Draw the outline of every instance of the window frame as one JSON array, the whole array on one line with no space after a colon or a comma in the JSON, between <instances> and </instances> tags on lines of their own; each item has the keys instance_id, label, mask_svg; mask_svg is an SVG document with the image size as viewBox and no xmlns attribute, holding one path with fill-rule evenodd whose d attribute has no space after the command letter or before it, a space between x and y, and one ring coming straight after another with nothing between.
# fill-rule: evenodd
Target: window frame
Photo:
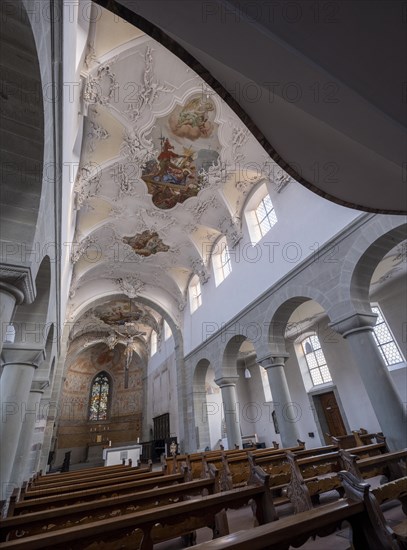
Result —
<instances>
[{"instance_id":1,"label":"window frame","mask_svg":"<svg viewBox=\"0 0 407 550\"><path fill-rule=\"evenodd\" d=\"M277 222L277 216L272 201L268 192L259 202L254 210L254 214L256 218L257 223L259 232L260 232L261 236L259 240L265 236L273 227ZM261 221L259 218L259 210L261 206L263 206L265 213ZM269 226L267 231L263 232L262 224L266 219ZM271 209L268 209L265 202L268 198L269 204L270 202ZM273 219L269 218L275 218Z\"/></svg>"},{"instance_id":2,"label":"window frame","mask_svg":"<svg viewBox=\"0 0 407 550\"><path fill-rule=\"evenodd\" d=\"M233 271L230 251L226 236L221 236L216 242L213 249L212 256L212 264L214 273L215 283L216 286L219 286ZM226 260L223 259L226 255Z\"/></svg>"},{"instance_id":3,"label":"window frame","mask_svg":"<svg viewBox=\"0 0 407 550\"><path fill-rule=\"evenodd\" d=\"M399 365L405 365L405 360L396 340L386 319L381 308L378 303L372 303L371 308L373 313L377 313L373 310L378 310L379 314L377 320L375 324L372 328L372 332L374 340L384 362L387 368L391 370L395 368ZM386 352L381 348L388 345L392 344L399 355L401 360L397 362L390 363L388 357L387 359ZM387 330L390 336L390 340L380 344L379 338L376 333L376 329L383 324ZM381 315L382 321L377 324L380 318Z\"/></svg>"},{"instance_id":4,"label":"window frame","mask_svg":"<svg viewBox=\"0 0 407 550\"><path fill-rule=\"evenodd\" d=\"M150 340L150 357L153 357L158 351L158 335L156 331L154 330L151 331Z\"/></svg>"},{"instance_id":5,"label":"window frame","mask_svg":"<svg viewBox=\"0 0 407 550\"><path fill-rule=\"evenodd\" d=\"M202 286L199 279L199 275L194 275L191 279L189 286L189 292L190 310L191 314L201 307L202 303ZM199 293L198 291L199 288Z\"/></svg>"},{"instance_id":6,"label":"window frame","mask_svg":"<svg viewBox=\"0 0 407 550\"><path fill-rule=\"evenodd\" d=\"M323 352L321 344L317 334L314 332L309 334L300 341L302 353L304 357L311 383L312 383L312 387L320 387L324 385L333 384L332 375L328 366L324 352ZM322 367L326 367L328 371L330 380L325 380L323 374L321 370ZM312 371L318 371L319 376L323 382L315 382ZM316 363L316 367L311 367L308 358L308 357L312 355ZM325 363L320 364L317 356L317 352L321 352L324 362ZM313 342L312 344L311 338L316 338L318 342L319 347L315 348ZM306 342L311 346L311 351L309 352L306 351Z\"/></svg>"},{"instance_id":7,"label":"window frame","mask_svg":"<svg viewBox=\"0 0 407 550\"><path fill-rule=\"evenodd\" d=\"M247 228L252 246L254 246L265 237L273 227L277 224L278 220L276 209L270 194L267 184L263 182L251 195L247 201L244 208L244 215L246 219ZM274 223L270 220L271 227L265 232L261 229L261 222L259 222L258 211L259 207L268 200L272 208L270 211L266 206L266 217L270 216L272 213L275 220Z\"/></svg>"}]
</instances>

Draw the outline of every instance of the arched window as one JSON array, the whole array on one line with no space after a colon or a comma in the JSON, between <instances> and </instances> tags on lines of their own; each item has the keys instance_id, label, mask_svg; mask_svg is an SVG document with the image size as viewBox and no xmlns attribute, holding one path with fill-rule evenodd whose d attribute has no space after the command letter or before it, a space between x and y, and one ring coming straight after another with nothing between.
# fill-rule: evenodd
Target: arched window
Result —
<instances>
[{"instance_id":1,"label":"arched window","mask_svg":"<svg viewBox=\"0 0 407 550\"><path fill-rule=\"evenodd\" d=\"M301 344L313 385L317 385L332 382L332 378L323 352L318 338L316 334L314 334L304 339Z\"/></svg>"},{"instance_id":2,"label":"arched window","mask_svg":"<svg viewBox=\"0 0 407 550\"><path fill-rule=\"evenodd\" d=\"M158 341L157 332L156 332L153 330L152 330L150 338L150 356L153 356L156 352L157 354L158 346Z\"/></svg>"},{"instance_id":3,"label":"arched window","mask_svg":"<svg viewBox=\"0 0 407 550\"><path fill-rule=\"evenodd\" d=\"M255 192L248 201L245 207L245 215L250 238L253 245L259 242L273 227L277 222L277 216L268 191L267 186L263 183Z\"/></svg>"},{"instance_id":4,"label":"arched window","mask_svg":"<svg viewBox=\"0 0 407 550\"><path fill-rule=\"evenodd\" d=\"M199 278L196 274L191 280L189 287L190 309L191 313L197 310L202 304L202 297L201 286Z\"/></svg>"},{"instance_id":5,"label":"arched window","mask_svg":"<svg viewBox=\"0 0 407 550\"><path fill-rule=\"evenodd\" d=\"M255 211L258 227L262 237L277 223L277 217L269 195L268 194L262 198L257 207Z\"/></svg>"},{"instance_id":6,"label":"arched window","mask_svg":"<svg viewBox=\"0 0 407 550\"><path fill-rule=\"evenodd\" d=\"M216 287L221 283L229 276L232 271L231 259L226 237L222 236L217 242L213 250L213 265L214 271L215 281Z\"/></svg>"},{"instance_id":7,"label":"arched window","mask_svg":"<svg viewBox=\"0 0 407 550\"><path fill-rule=\"evenodd\" d=\"M94 379L91 388L89 412L89 421L96 421L107 420L109 399L111 390L111 386L109 377L106 372L100 372Z\"/></svg>"},{"instance_id":8,"label":"arched window","mask_svg":"<svg viewBox=\"0 0 407 550\"><path fill-rule=\"evenodd\" d=\"M377 304L371 307L374 314L375 312L378 317L375 325L373 328L373 333L376 343L386 365L390 366L401 363L403 362L403 358L391 333L388 325L379 306Z\"/></svg>"}]
</instances>

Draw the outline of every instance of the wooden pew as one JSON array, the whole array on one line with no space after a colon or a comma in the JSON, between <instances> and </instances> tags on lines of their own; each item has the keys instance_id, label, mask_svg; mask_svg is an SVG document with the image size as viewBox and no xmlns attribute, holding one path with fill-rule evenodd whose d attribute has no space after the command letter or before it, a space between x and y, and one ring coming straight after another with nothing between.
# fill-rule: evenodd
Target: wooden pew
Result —
<instances>
[{"instance_id":1,"label":"wooden pew","mask_svg":"<svg viewBox=\"0 0 407 550\"><path fill-rule=\"evenodd\" d=\"M355 430L352 434L348 434L344 436L333 436L327 433L332 443L342 449L348 449L354 447L361 446L373 443L374 438L378 442L382 441L377 437L381 438L382 434L370 433L371 434L365 433L361 434L361 433Z\"/></svg>"},{"instance_id":2,"label":"wooden pew","mask_svg":"<svg viewBox=\"0 0 407 550\"><path fill-rule=\"evenodd\" d=\"M229 457L246 456L249 451L256 455L266 455L278 452L283 453L285 449L279 449L279 445L274 441L274 446L266 449L258 449L255 447L250 447L242 449L237 449L222 451L206 451L199 453L193 453L181 455L177 455L173 457L168 457L162 456L162 464L163 470L167 473L177 473L181 472L181 467L189 464L194 479L199 478L203 475L202 468L202 459L205 455L205 459L217 459L223 455L225 455ZM295 449L300 448L304 449L304 444L302 441Z\"/></svg>"},{"instance_id":3,"label":"wooden pew","mask_svg":"<svg viewBox=\"0 0 407 550\"><path fill-rule=\"evenodd\" d=\"M374 532L369 542L370 544L367 548L374 548L371 544L376 544L382 550L388 550L405 549L407 546L407 519L393 527L389 526L380 507L380 503L390 499L398 499L402 500L404 513L407 513L407 476L383 485L371 491L368 483L362 481L350 472L339 472L347 497L353 500L364 504L369 521L369 525L373 527Z\"/></svg>"},{"instance_id":4,"label":"wooden pew","mask_svg":"<svg viewBox=\"0 0 407 550\"><path fill-rule=\"evenodd\" d=\"M45 497L29 499L20 501L11 498L8 512L8 516L23 514L63 506L68 506L74 504L112 497L132 493L136 491L145 491L150 489L172 485L185 482L185 477L181 474L163 475L158 471L159 476L118 484L114 484L100 488L98 487L90 489L68 493L58 494Z\"/></svg>"},{"instance_id":5,"label":"wooden pew","mask_svg":"<svg viewBox=\"0 0 407 550\"><path fill-rule=\"evenodd\" d=\"M109 466L101 466L85 468L81 470L72 471L66 472L48 472L44 474L43 469L33 475L33 479L38 481L45 480L52 478L67 477L74 476L82 472L114 471L116 469L132 467L132 461L130 458L127 466L125 459L121 459L123 463Z\"/></svg>"},{"instance_id":6,"label":"wooden pew","mask_svg":"<svg viewBox=\"0 0 407 550\"><path fill-rule=\"evenodd\" d=\"M251 472L251 463L247 456L234 456L230 457L226 456L222 456L222 466L220 474L220 483L224 490L229 490L238 487L247 485ZM266 464L266 459L271 458L276 459L281 461L285 461L285 452L288 449L269 449L267 453L263 448L258 452L251 452L250 456L255 460L256 464ZM293 453L300 453L304 452L304 447L301 445L289 448ZM275 464L275 460L272 460L273 464Z\"/></svg>"},{"instance_id":7,"label":"wooden pew","mask_svg":"<svg viewBox=\"0 0 407 550\"><path fill-rule=\"evenodd\" d=\"M69 480L60 480L53 482L37 484L38 483L32 482L27 484L26 492L30 492L34 490L39 490L46 491L52 488L59 487L61 488L72 487L78 484L82 484L88 482L110 480L112 481L117 478L131 477L135 475L143 475L148 473L152 470L149 467L143 468L132 467L124 470L115 470L114 472L102 473L98 473L88 476L82 475Z\"/></svg>"},{"instance_id":8,"label":"wooden pew","mask_svg":"<svg viewBox=\"0 0 407 550\"><path fill-rule=\"evenodd\" d=\"M345 470L349 471L357 477L366 479L380 475L385 475L388 481L406 476L407 449L382 454L365 458L359 458L358 456L341 449L339 452Z\"/></svg>"},{"instance_id":9,"label":"wooden pew","mask_svg":"<svg viewBox=\"0 0 407 550\"><path fill-rule=\"evenodd\" d=\"M355 455L351 455L341 448L339 451L315 457L300 459L291 453L287 453L287 459L291 469L291 479L287 487L287 495L294 507L296 513L311 509L313 504L319 501L319 495L332 490L336 490L343 497L343 487L338 473L345 469L361 479L385 474L388 480L403 477L403 472L398 463L401 459L407 460L407 450L382 454L366 458L360 458Z\"/></svg>"},{"instance_id":10,"label":"wooden pew","mask_svg":"<svg viewBox=\"0 0 407 550\"><path fill-rule=\"evenodd\" d=\"M340 478L338 476L338 472L343 469L340 455L338 451L322 454L318 456L299 458L292 453L287 453L287 462L290 468L290 480L287 486L287 496L293 506L296 514L297 513L312 509L312 506L319 501L319 495L327 491L338 490L339 496L343 496L343 490Z\"/></svg>"},{"instance_id":11,"label":"wooden pew","mask_svg":"<svg viewBox=\"0 0 407 550\"><path fill-rule=\"evenodd\" d=\"M192 500L148 510L105 519L81 525L31 536L25 538L0 543L0 550L31 550L47 548L58 550L82 550L94 548L133 550L137 548L144 550L152 550L155 543L186 535L201 527L210 527L216 537L228 533L228 527L224 512L227 508L237 509L253 501L255 505L255 518L260 525L277 519L268 485L254 485L249 487L207 496L197 500Z\"/></svg>"},{"instance_id":12,"label":"wooden pew","mask_svg":"<svg viewBox=\"0 0 407 550\"><path fill-rule=\"evenodd\" d=\"M129 471L133 471L137 469L142 469L138 466L126 465L121 465L117 466L85 469L74 472L69 472L69 474L50 474L50 475L34 477L28 482L30 486L46 486L57 483L70 483L78 479L89 479L97 476L108 475L112 476Z\"/></svg>"},{"instance_id":13,"label":"wooden pew","mask_svg":"<svg viewBox=\"0 0 407 550\"><path fill-rule=\"evenodd\" d=\"M68 527L105 519L117 515L124 515L128 513L145 510L166 505L193 497L201 497L206 494L215 494L215 479L205 479L144 491L68 506L14 516L3 520L0 524L0 541L11 540L18 538L30 536Z\"/></svg>"},{"instance_id":14,"label":"wooden pew","mask_svg":"<svg viewBox=\"0 0 407 550\"><path fill-rule=\"evenodd\" d=\"M248 460L248 453L250 452L252 456L257 456L256 451L252 451L245 449L238 453L228 454L224 452L218 455L213 455L209 456L205 453L202 459L202 477L212 477L214 469L219 472L219 490L230 490L240 485L234 485L228 464L233 463L237 464L246 470L247 475L246 480L249 478L250 472L250 466ZM282 451L273 448L266 451L266 456L283 456ZM259 455L264 456L265 450L261 449ZM242 482L240 486L244 485Z\"/></svg>"},{"instance_id":15,"label":"wooden pew","mask_svg":"<svg viewBox=\"0 0 407 550\"><path fill-rule=\"evenodd\" d=\"M228 456L237 456L241 455L245 456L250 450L257 450L254 446L253 448L243 449L235 449L224 451L211 451L199 453L194 453L182 455L177 455L173 457L163 457L162 461L163 465L163 470L169 473L180 473L183 467L187 466L191 475L191 479L198 479L204 477L203 468L203 458L217 459L224 454Z\"/></svg>"},{"instance_id":16,"label":"wooden pew","mask_svg":"<svg viewBox=\"0 0 407 550\"><path fill-rule=\"evenodd\" d=\"M394 547L382 547L378 541L373 539L373 529L369 522L362 502L358 502L348 499L341 499L335 502L292 516L281 518L276 522L270 523L242 531L236 532L195 546L194 550L287 550L290 545L296 548L302 545L311 537L324 537L338 530L344 521L350 522L353 534L352 549L357 550L394 550Z\"/></svg>"},{"instance_id":17,"label":"wooden pew","mask_svg":"<svg viewBox=\"0 0 407 550\"><path fill-rule=\"evenodd\" d=\"M134 471L127 474L104 478L98 480L82 481L75 483L66 483L66 484L47 487L32 488L22 489L20 496L20 500L25 500L60 494L70 493L95 488L102 488L114 484L116 485L132 481L147 479L153 477L158 477L164 475L162 471L150 471L148 468L139 470L135 469Z\"/></svg>"}]
</instances>

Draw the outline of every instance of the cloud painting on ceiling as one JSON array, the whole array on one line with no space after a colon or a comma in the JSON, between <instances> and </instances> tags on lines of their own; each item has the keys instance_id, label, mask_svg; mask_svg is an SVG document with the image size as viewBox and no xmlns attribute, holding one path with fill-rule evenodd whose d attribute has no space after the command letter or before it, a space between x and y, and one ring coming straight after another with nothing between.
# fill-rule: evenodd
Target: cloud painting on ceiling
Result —
<instances>
[{"instance_id":1,"label":"cloud painting on ceiling","mask_svg":"<svg viewBox=\"0 0 407 550\"><path fill-rule=\"evenodd\" d=\"M159 252L166 252L169 250L169 246L164 244L162 240L156 231L146 230L141 233L137 234L132 237L124 237L123 242L131 247L135 253L144 257L150 256Z\"/></svg>"},{"instance_id":2,"label":"cloud painting on ceiling","mask_svg":"<svg viewBox=\"0 0 407 550\"><path fill-rule=\"evenodd\" d=\"M148 191L152 196L153 203L158 207L164 209L169 209L191 197L196 197L203 184L202 169L206 169L218 160L221 148L217 135L218 125L215 121L216 115L216 108L212 99L204 94L200 94L185 101L184 105L178 105L166 116L158 120L150 135L156 152L153 159L149 160L143 169L142 178L148 187Z\"/></svg>"}]
</instances>

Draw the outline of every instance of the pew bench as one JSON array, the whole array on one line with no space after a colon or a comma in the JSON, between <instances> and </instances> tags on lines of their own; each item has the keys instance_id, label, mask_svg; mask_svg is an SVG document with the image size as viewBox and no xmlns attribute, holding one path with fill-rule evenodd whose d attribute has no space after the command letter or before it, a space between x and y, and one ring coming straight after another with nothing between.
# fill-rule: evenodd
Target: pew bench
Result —
<instances>
[{"instance_id":1,"label":"pew bench","mask_svg":"<svg viewBox=\"0 0 407 550\"><path fill-rule=\"evenodd\" d=\"M148 467L144 468L132 467L125 470L116 470L113 472L103 473L99 473L91 475L82 475L69 480L55 480L55 482L51 482L38 484L34 481L28 483L26 489L26 493L36 490L46 491L49 489L57 487L59 488L72 487L79 484L90 482L109 480L113 481L114 479L118 478L131 477L135 474L141 475L149 472L152 470Z\"/></svg>"},{"instance_id":2,"label":"pew bench","mask_svg":"<svg viewBox=\"0 0 407 550\"><path fill-rule=\"evenodd\" d=\"M390 499L397 499L402 501L404 514L407 510L406 504L407 492L407 477L401 478L383 485L372 491L370 490L370 485L354 475L350 472L339 472L347 497L357 502L363 503L365 507L371 529L373 529L369 543L378 544L381 550L390 550L403 549L407 548L407 519L405 519L394 527L389 526L380 507L381 503ZM373 546L366 546L370 549Z\"/></svg>"},{"instance_id":3,"label":"pew bench","mask_svg":"<svg viewBox=\"0 0 407 550\"><path fill-rule=\"evenodd\" d=\"M342 449L347 449L368 444L372 444L374 439L377 443L382 442L383 434L371 433L365 433L361 434L358 430L351 433L343 436L334 436L327 434L330 439L332 444L336 445Z\"/></svg>"},{"instance_id":4,"label":"pew bench","mask_svg":"<svg viewBox=\"0 0 407 550\"><path fill-rule=\"evenodd\" d=\"M0 541L12 540L65 528L105 519L118 515L122 516L128 513L150 509L186 500L192 497L201 497L208 494L215 494L215 479L205 479L144 491L77 504L9 517L0 522Z\"/></svg>"},{"instance_id":5,"label":"pew bench","mask_svg":"<svg viewBox=\"0 0 407 550\"><path fill-rule=\"evenodd\" d=\"M407 452L407 448L399 451L384 453L379 455L359 459L357 455L351 454L345 450L340 450L341 459L345 470L349 471L357 477L366 479L381 475L384 475L388 481L406 476Z\"/></svg>"},{"instance_id":6,"label":"pew bench","mask_svg":"<svg viewBox=\"0 0 407 550\"><path fill-rule=\"evenodd\" d=\"M64 506L112 497L132 493L136 491L145 491L160 487L168 486L185 482L185 477L181 474L172 474L170 475L161 475L145 479L138 480L120 484L114 484L101 488L95 488L80 491L18 501L11 499L8 511L8 516L18 515L28 513Z\"/></svg>"},{"instance_id":7,"label":"pew bench","mask_svg":"<svg viewBox=\"0 0 407 550\"><path fill-rule=\"evenodd\" d=\"M360 527L366 515L363 503L353 501L349 499L341 499L336 502L324 505L309 511L302 512L293 516L281 518L276 522L265 524L254 528L236 532L195 546L195 550L255 550L288 550L290 545L298 547L305 543L310 537L323 537L331 534L341 527L342 523L346 521L350 523L352 527L354 550L390 550L391 547L383 547L373 540L367 538L365 532L372 533L367 527L364 531Z\"/></svg>"},{"instance_id":8,"label":"pew bench","mask_svg":"<svg viewBox=\"0 0 407 550\"><path fill-rule=\"evenodd\" d=\"M132 464L126 465L124 458L122 463L118 465L105 466L86 468L82 470L66 472L62 473L48 473L44 474L42 470L33 475L32 480L38 483L48 482L49 480L60 479L68 479L76 476L81 473L87 473L91 475L101 472L106 471L113 472L120 469L126 470L132 467ZM129 458L129 463L131 460Z\"/></svg>"},{"instance_id":9,"label":"pew bench","mask_svg":"<svg viewBox=\"0 0 407 550\"><path fill-rule=\"evenodd\" d=\"M287 453L287 459L291 469L291 479L287 487L287 495L294 507L296 513L311 509L312 505L319 501L319 495L325 492L336 490L342 497L344 491L339 473L343 469L350 471L361 480L365 477L373 477L381 474L386 476L388 480L403 477L403 472L398 463L400 459L407 460L407 450L384 454L360 459L355 455L351 455L341 448L339 451L315 457L300 459L291 453Z\"/></svg>"},{"instance_id":10,"label":"pew bench","mask_svg":"<svg viewBox=\"0 0 407 550\"><path fill-rule=\"evenodd\" d=\"M58 483L70 483L80 479L91 479L98 478L101 476L114 476L124 472L133 471L141 468L140 466L124 465L85 469L74 472L69 472L69 476L65 474L52 474L44 476L35 476L28 481L28 485L34 487L40 487Z\"/></svg>"},{"instance_id":11,"label":"pew bench","mask_svg":"<svg viewBox=\"0 0 407 550\"><path fill-rule=\"evenodd\" d=\"M102 488L113 484L117 485L127 482L159 477L165 474L161 471L152 471L148 468L143 469L136 469L128 475L124 475L109 477L99 480L82 481L77 483L60 485L48 487L30 488L25 489L23 486L20 495L20 500L25 500L65 493L72 493L77 491L81 491L94 488Z\"/></svg>"},{"instance_id":12,"label":"pew bench","mask_svg":"<svg viewBox=\"0 0 407 550\"><path fill-rule=\"evenodd\" d=\"M225 510L239 508L253 502L255 507L254 516L257 523L262 524L276 519L275 513L270 493L266 485L252 486L203 497L198 500L192 500L148 510L102 520L27 537L22 539L0 542L0 550L31 550L47 548L58 550L90 550L94 548L119 548L123 550L153 550L153 544L189 534L199 528L210 527L216 537L228 534L228 528Z\"/></svg>"},{"instance_id":13,"label":"pew bench","mask_svg":"<svg viewBox=\"0 0 407 550\"><path fill-rule=\"evenodd\" d=\"M223 490L228 490L247 485L251 472L251 463L248 458L248 454L241 456L222 456L222 465L220 475L220 482ZM290 450L293 452L304 452L304 446L297 446L292 448L282 449L269 449L267 450L261 449L259 453L251 451L250 456L255 459L256 463L260 462L266 463L266 459L279 457L281 461L285 460L285 451Z\"/></svg>"}]
</instances>

